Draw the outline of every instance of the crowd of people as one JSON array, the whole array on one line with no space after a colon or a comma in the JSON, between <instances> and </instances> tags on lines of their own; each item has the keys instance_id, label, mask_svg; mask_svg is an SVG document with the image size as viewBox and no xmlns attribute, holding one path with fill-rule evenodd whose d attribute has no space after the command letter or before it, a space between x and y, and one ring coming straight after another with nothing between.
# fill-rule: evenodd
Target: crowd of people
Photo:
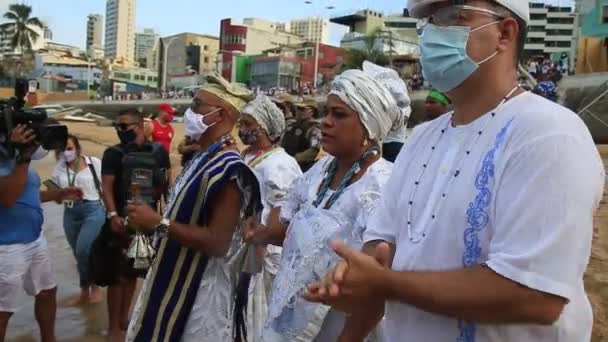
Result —
<instances>
[{"instance_id":1,"label":"crowd of people","mask_svg":"<svg viewBox=\"0 0 608 342\"><path fill-rule=\"evenodd\" d=\"M14 295L23 290L36 298L36 315L43 342L54 342L56 287L42 230L42 201L56 201L65 205L64 230L77 262L81 293L75 304L100 302L100 286L108 286L109 341L260 341L264 342L387 341L506 341L575 342L591 340L592 310L584 289L583 277L590 254L594 211L602 196L605 178L603 164L589 132L579 117L565 108L518 86L518 58L529 19L528 3L514 0L478 1L457 4L447 1L409 0L409 14L419 19L421 62L426 81L432 86L424 105L428 118L406 137L406 126L412 110L407 86L396 71L365 62L361 69L346 70L332 81L321 119L316 99L295 100L288 95L270 98L211 74L184 114L185 137L178 137L183 168L173 178L169 155L175 132L171 123L176 110L167 104L160 105L158 116L148 125L138 110L124 110L113 123L119 143L106 149L101 160L85 155L76 137L70 135L64 149L56 151L57 165L45 191L40 191L40 180L30 162L45 156L31 129L18 125L8 138L15 153L2 152L0 171L0 213L0 341L6 333L8 319L19 307ZM145 278L130 315L137 278Z\"/></svg>"}]
</instances>

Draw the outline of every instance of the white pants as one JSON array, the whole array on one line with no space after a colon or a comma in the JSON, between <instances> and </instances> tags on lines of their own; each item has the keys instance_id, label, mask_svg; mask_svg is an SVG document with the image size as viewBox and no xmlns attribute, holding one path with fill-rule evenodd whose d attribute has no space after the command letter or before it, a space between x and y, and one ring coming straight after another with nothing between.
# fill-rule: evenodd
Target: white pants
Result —
<instances>
[{"instance_id":1,"label":"white pants","mask_svg":"<svg viewBox=\"0 0 608 342\"><path fill-rule=\"evenodd\" d=\"M50 261L46 239L41 235L36 241L26 244L17 244L0 246L0 312L8 312L12 313L18 311L23 300L22 296L24 291L28 296L36 296L42 291L52 289L56 287Z\"/></svg>"}]
</instances>

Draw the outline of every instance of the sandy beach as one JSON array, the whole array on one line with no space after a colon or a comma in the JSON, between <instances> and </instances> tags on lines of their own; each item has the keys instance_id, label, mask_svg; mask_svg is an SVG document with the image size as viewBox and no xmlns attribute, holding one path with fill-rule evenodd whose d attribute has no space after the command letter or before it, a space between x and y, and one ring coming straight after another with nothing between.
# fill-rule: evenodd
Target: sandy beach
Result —
<instances>
[{"instance_id":1,"label":"sandy beach","mask_svg":"<svg viewBox=\"0 0 608 342\"><path fill-rule=\"evenodd\" d=\"M107 322L105 304L92 305L87 307L69 308L62 305L66 300L77 295L79 291L75 261L64 236L62 224L62 207L54 203L44 204L45 218L44 233L48 240L51 255L58 285L57 340L61 342L88 342L105 341L104 335ZM594 321L593 342L603 342L608 340L608 207L605 194L600 207L595 216L593 249L590 262L585 278L586 288L594 309ZM68 123L69 132L79 137L85 154L100 157L107 147L117 143L115 132L112 127L103 127L87 123ZM38 331L33 314L33 302L31 298L24 297L22 309L13 316L9 325L7 341L20 342L38 341ZM42 161L35 163L42 180L46 179L51 173L55 162L51 156ZM173 141L171 157L172 163L175 167L173 173L177 173L180 159L176 149L179 142L177 138ZM604 163L608 165L608 145L602 145L597 147L604 158ZM178 138L183 136L183 125L175 124L175 131Z\"/></svg>"}]
</instances>

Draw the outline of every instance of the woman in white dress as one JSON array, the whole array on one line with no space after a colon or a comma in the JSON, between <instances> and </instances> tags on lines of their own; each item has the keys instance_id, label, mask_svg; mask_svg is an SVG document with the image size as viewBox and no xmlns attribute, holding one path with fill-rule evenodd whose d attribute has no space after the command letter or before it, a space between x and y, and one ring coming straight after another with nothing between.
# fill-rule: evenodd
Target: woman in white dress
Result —
<instances>
[{"instance_id":1,"label":"woman in white dress","mask_svg":"<svg viewBox=\"0 0 608 342\"><path fill-rule=\"evenodd\" d=\"M267 319L260 340L265 342L318 341L336 341L341 333L345 318L343 314L324 305L306 302L302 297L305 286L315 279L319 279L337 260L329 246L329 241L338 239L354 247L361 247L367 219L376 209L382 188L392 171L392 163L380 158L379 146L401 114L400 108L386 83L361 70L348 70L334 80L326 104L326 113L322 127L322 147L329 155L319 161L306 173L294 183L281 210L281 225L257 228L255 233L264 236L257 241L284 245L280 267L272 287Z\"/></svg>"},{"instance_id":2,"label":"woman in white dress","mask_svg":"<svg viewBox=\"0 0 608 342\"><path fill-rule=\"evenodd\" d=\"M279 214L287 193L294 180L303 175L296 160L288 154L277 144L285 129L285 121L284 116L280 109L265 95L259 95L256 99L250 102L241 112L239 123L239 136L242 142L249 147L243 153L243 159L253 170L259 182L263 208L261 219L263 225L279 224ZM248 312L248 336L257 336L260 332L265 320L267 311L267 302L272 282L278 270L282 247L273 245L258 246L260 257L261 271L252 278L249 297Z\"/></svg>"}]
</instances>

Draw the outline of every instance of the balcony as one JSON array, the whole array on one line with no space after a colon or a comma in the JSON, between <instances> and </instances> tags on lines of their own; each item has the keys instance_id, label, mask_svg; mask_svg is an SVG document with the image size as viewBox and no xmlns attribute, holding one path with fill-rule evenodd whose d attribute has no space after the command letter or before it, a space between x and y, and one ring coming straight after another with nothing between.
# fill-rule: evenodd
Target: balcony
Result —
<instances>
[{"instance_id":1,"label":"balcony","mask_svg":"<svg viewBox=\"0 0 608 342\"><path fill-rule=\"evenodd\" d=\"M545 45L542 43L527 43L524 45L524 49L527 50L543 50L545 49Z\"/></svg>"},{"instance_id":2,"label":"balcony","mask_svg":"<svg viewBox=\"0 0 608 342\"><path fill-rule=\"evenodd\" d=\"M575 15L573 13L567 12L548 12L547 15L548 18L574 18Z\"/></svg>"},{"instance_id":3,"label":"balcony","mask_svg":"<svg viewBox=\"0 0 608 342\"><path fill-rule=\"evenodd\" d=\"M530 22L529 26L546 26L547 24L547 20L530 20Z\"/></svg>"},{"instance_id":4,"label":"balcony","mask_svg":"<svg viewBox=\"0 0 608 342\"><path fill-rule=\"evenodd\" d=\"M528 31L527 37L532 38L544 38L547 36L546 32L542 31L530 31L529 33Z\"/></svg>"},{"instance_id":5,"label":"balcony","mask_svg":"<svg viewBox=\"0 0 608 342\"><path fill-rule=\"evenodd\" d=\"M543 8L539 8L531 7L530 10L530 14L547 14L548 12L547 8L541 7Z\"/></svg>"},{"instance_id":6,"label":"balcony","mask_svg":"<svg viewBox=\"0 0 608 342\"><path fill-rule=\"evenodd\" d=\"M558 29L573 30L574 28L574 24L572 23L568 24L548 24L546 25L546 29L550 30L551 29Z\"/></svg>"},{"instance_id":7,"label":"balcony","mask_svg":"<svg viewBox=\"0 0 608 342\"><path fill-rule=\"evenodd\" d=\"M544 50L545 53L554 53L569 52L571 51L571 47L545 47Z\"/></svg>"},{"instance_id":8,"label":"balcony","mask_svg":"<svg viewBox=\"0 0 608 342\"><path fill-rule=\"evenodd\" d=\"M569 35L548 35L545 37L545 41L573 41L574 39L574 37Z\"/></svg>"}]
</instances>

